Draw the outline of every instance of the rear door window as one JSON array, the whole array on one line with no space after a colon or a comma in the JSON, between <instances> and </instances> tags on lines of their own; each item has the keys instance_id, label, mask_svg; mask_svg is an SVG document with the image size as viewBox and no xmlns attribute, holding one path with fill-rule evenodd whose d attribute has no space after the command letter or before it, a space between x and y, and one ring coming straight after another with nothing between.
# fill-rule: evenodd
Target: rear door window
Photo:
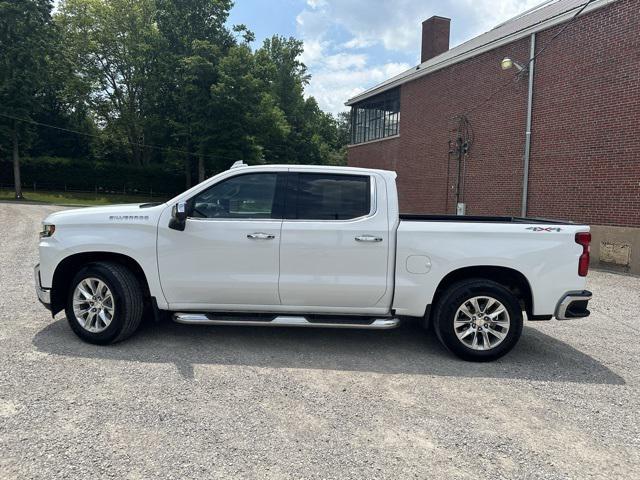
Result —
<instances>
[{"instance_id":1,"label":"rear door window","mask_svg":"<svg viewBox=\"0 0 640 480\"><path fill-rule=\"evenodd\" d=\"M365 175L331 174L319 173L298 173L291 176L289 182L296 194L289 196L293 205L288 205L288 218L306 220L346 220L366 216L371 212L371 181L369 176Z\"/></svg>"}]
</instances>

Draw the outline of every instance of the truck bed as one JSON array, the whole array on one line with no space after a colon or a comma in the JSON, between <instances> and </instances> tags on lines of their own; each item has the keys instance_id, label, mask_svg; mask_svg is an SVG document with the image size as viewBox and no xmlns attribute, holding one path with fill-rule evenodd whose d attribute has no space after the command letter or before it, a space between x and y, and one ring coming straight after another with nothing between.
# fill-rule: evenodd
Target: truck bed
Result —
<instances>
[{"instance_id":1,"label":"truck bed","mask_svg":"<svg viewBox=\"0 0 640 480\"><path fill-rule=\"evenodd\" d=\"M494 216L471 216L446 215L406 214L400 213L400 220L411 221L446 222L466 222L489 223L509 223L532 224L553 224L570 225L574 222L560 220L528 217Z\"/></svg>"}]
</instances>

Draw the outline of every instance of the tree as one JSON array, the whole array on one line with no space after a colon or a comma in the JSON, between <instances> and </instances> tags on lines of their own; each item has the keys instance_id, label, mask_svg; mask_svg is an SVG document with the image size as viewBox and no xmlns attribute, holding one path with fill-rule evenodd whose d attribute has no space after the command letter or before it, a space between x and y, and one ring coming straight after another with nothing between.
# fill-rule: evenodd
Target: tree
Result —
<instances>
[{"instance_id":1,"label":"tree","mask_svg":"<svg viewBox=\"0 0 640 480\"><path fill-rule=\"evenodd\" d=\"M153 67L157 60L159 38L154 0L66 0L60 6L60 12L56 18L64 33L71 58L77 66L77 73L87 85L80 89L89 92L86 100L99 121L119 130L129 146L132 162L137 165L148 164L148 152L142 147L145 143L145 114L143 110L147 85L152 78Z\"/></svg>"},{"instance_id":2,"label":"tree","mask_svg":"<svg viewBox=\"0 0 640 480\"><path fill-rule=\"evenodd\" d=\"M350 118L351 120L350 112L341 112L337 115L336 122L336 138L333 151L330 154L329 159L329 163L333 165L347 165L347 146L350 140Z\"/></svg>"},{"instance_id":3,"label":"tree","mask_svg":"<svg viewBox=\"0 0 640 480\"><path fill-rule=\"evenodd\" d=\"M258 64L248 45L244 44L231 48L228 55L220 62L217 84L211 86L212 102L212 115L209 121L210 129L203 139L206 150L219 159L215 163L216 170L221 170L236 160L242 159L252 163L264 163L264 145L271 141L283 141L290 131L285 115L268 89L268 79L263 76L263 65Z\"/></svg>"},{"instance_id":4,"label":"tree","mask_svg":"<svg viewBox=\"0 0 640 480\"><path fill-rule=\"evenodd\" d=\"M38 112L34 112L34 117L40 124L55 125L62 129L52 129L38 126L28 153L32 156L60 156L68 158L77 158L88 159L93 156L92 145L92 137L101 134L94 120L84 99L88 97L88 91L81 91L87 85L75 75L75 66L69 57L61 30L53 23L49 52L46 58L46 78L40 93ZM79 135L69 131L79 131L85 135Z\"/></svg>"},{"instance_id":5,"label":"tree","mask_svg":"<svg viewBox=\"0 0 640 480\"><path fill-rule=\"evenodd\" d=\"M182 156L187 189L191 186L192 168L191 160L194 155L198 158L198 177L200 181L204 179L205 171L205 160L202 141L207 132L211 103L211 86L216 82L218 65L221 59L235 43L234 37L225 25L232 5L231 0L157 0L157 22L162 41L162 53L156 78L162 79L163 85L158 85L154 92L162 94L156 97L155 108L158 115L171 129L169 135L176 143L176 147L187 152Z\"/></svg>"},{"instance_id":6,"label":"tree","mask_svg":"<svg viewBox=\"0 0 640 480\"><path fill-rule=\"evenodd\" d=\"M4 116L0 118L0 145L3 150L10 150L5 146L11 144L14 177L15 195L17 199L22 198L20 167L20 147L25 145L30 133L28 123L22 122L18 119L29 120L38 109L42 91L47 76L45 71L51 38L51 2L47 0L12 0L0 2L0 103Z\"/></svg>"},{"instance_id":7,"label":"tree","mask_svg":"<svg viewBox=\"0 0 640 480\"><path fill-rule=\"evenodd\" d=\"M332 163L341 164L340 156L344 156L344 152L338 154L344 145L338 135L338 123L333 116L322 111L313 97L304 98L304 89L310 79L305 65L301 62L300 57L303 52L303 43L295 38L285 38L276 35L266 40L263 45L255 54L263 66L262 74L267 80L276 103L283 112L290 127L286 138L278 142L267 142L264 147L266 153L265 157L267 162L314 164Z\"/></svg>"},{"instance_id":8,"label":"tree","mask_svg":"<svg viewBox=\"0 0 640 480\"><path fill-rule=\"evenodd\" d=\"M296 39L273 36L255 51L251 47L254 36L245 25L228 26L232 0L60 0L52 23L50 0L0 0L0 103L0 152L14 151L17 193L20 197L20 155L83 158L91 162L130 163L133 168L144 168L155 162L167 170L183 169L187 188L195 176L199 181L241 159L253 163L345 163L343 122L322 111L315 100L304 93L310 77L300 58L304 45ZM40 126L17 121L12 118L31 119ZM52 130L41 125L56 125Z\"/></svg>"}]
</instances>

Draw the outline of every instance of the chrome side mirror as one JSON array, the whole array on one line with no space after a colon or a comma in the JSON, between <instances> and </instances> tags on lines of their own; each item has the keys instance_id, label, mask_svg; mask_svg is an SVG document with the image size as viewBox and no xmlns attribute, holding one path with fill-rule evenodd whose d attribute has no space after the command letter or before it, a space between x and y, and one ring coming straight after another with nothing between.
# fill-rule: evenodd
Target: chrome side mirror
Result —
<instances>
[{"instance_id":1,"label":"chrome side mirror","mask_svg":"<svg viewBox=\"0 0 640 480\"><path fill-rule=\"evenodd\" d=\"M171 219L168 226L172 229L180 231L184 231L186 226L187 212L187 202L178 202L172 209L172 214Z\"/></svg>"}]
</instances>

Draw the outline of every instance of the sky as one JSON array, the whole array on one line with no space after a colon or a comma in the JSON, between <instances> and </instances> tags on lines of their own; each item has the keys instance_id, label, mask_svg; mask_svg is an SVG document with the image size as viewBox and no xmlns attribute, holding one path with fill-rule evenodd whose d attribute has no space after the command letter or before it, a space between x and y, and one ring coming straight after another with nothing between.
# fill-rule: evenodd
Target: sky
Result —
<instances>
[{"instance_id":1,"label":"sky","mask_svg":"<svg viewBox=\"0 0 640 480\"><path fill-rule=\"evenodd\" d=\"M305 93L315 97L322 109L335 114L346 109L343 102L359 93L419 63L420 52L421 22L434 15L452 18L450 46L455 46L542 2L537 0L237 0L229 18L229 24L246 24L256 35L255 47L259 46L264 39L274 34L296 37L304 42L305 50L302 59L312 76Z\"/></svg>"}]
</instances>

